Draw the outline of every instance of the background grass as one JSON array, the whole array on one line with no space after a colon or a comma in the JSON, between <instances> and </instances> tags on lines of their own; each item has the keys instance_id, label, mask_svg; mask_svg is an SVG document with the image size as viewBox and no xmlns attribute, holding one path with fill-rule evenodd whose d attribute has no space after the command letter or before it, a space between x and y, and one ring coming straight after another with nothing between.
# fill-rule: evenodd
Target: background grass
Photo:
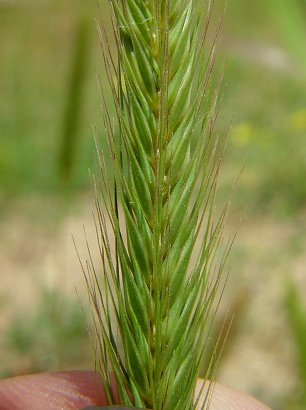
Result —
<instances>
[{"instance_id":1,"label":"background grass","mask_svg":"<svg viewBox=\"0 0 306 410\"><path fill-rule=\"evenodd\" d=\"M16 2L0 1L0 48L1 54L0 77L0 205L1 261L0 322L1 338L0 356L7 358L0 367L1 375L55 368L90 366L93 362L69 353L72 346L89 345L90 341L82 332L79 304L73 289L76 283L81 294L80 299L85 301L82 283L69 235L72 231L81 234L83 222L90 221L91 195L88 168L95 169L96 162L91 125L97 123L99 130L103 130L95 74L101 71L102 64L94 20L98 13L95 2L64 0ZM303 409L303 382L299 375L299 361L292 336L285 301L287 277L302 290L306 283L305 265L306 147L306 105L305 58L298 43L306 29L302 23L296 23L296 14L306 16L304 0L294 1L293 17L283 11L276 0L270 0L265 3L236 0L229 5L226 15L223 39L219 46L220 61L226 59L223 97L219 125L222 131L232 121L229 143L220 184L220 196L225 198L244 163L245 167L233 204L229 225L231 231L239 229L238 238L232 253L232 273L225 300L238 314L230 343L220 367L219 379L256 395L274 408L285 409ZM77 71L78 29L84 18L88 22L88 43L81 77L76 76L82 97L75 113L68 109L74 100L72 75ZM63 178L60 172L64 142L69 128L69 114L78 126L70 125L73 156L67 159L70 165L69 178ZM66 322L49 313L55 311L54 296L59 295L64 310L71 313L71 319ZM105 19L106 9L102 5L100 15ZM43 358L52 355L52 361Z\"/></svg>"}]
</instances>

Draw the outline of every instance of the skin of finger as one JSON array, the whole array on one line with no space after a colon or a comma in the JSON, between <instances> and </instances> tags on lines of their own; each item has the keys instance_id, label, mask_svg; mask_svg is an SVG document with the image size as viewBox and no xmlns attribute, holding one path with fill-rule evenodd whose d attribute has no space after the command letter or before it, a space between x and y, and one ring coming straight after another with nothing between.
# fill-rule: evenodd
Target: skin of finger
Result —
<instances>
[{"instance_id":1,"label":"skin of finger","mask_svg":"<svg viewBox=\"0 0 306 410\"><path fill-rule=\"evenodd\" d=\"M91 371L70 371L68 372L46 373L16 377L0 381L0 410L61 410L77 410L91 406L98 405L102 406L107 404L98 374ZM271 410L270 408L251 397L221 384L215 383L213 387L209 410ZM201 396L199 400L198 409L200 409L207 392L209 384L200 379L197 384L196 393L196 398L201 392Z\"/></svg>"},{"instance_id":2,"label":"skin of finger","mask_svg":"<svg viewBox=\"0 0 306 410\"><path fill-rule=\"evenodd\" d=\"M213 383L209 403L208 410L271 410L271 408L260 402L256 399L252 397L241 392L224 385L217 383ZM196 397L200 396L199 402L197 408L199 410L201 409L204 399L207 395L207 392L210 384L199 379L197 383L196 390Z\"/></svg>"},{"instance_id":3,"label":"skin of finger","mask_svg":"<svg viewBox=\"0 0 306 410\"><path fill-rule=\"evenodd\" d=\"M0 381L0 410L58 410L62 409L69 410L79 409L94 405L106 405L107 402L97 373L90 371L71 371L67 372L46 373L16 377Z\"/></svg>"}]
</instances>

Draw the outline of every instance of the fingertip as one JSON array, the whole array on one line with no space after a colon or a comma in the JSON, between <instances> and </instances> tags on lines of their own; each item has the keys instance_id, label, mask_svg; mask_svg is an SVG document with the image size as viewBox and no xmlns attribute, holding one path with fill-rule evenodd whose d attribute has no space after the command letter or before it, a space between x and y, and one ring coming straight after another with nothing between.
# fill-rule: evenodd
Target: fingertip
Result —
<instances>
[{"instance_id":1,"label":"fingertip","mask_svg":"<svg viewBox=\"0 0 306 410\"><path fill-rule=\"evenodd\" d=\"M102 405L107 403L98 374L91 371L71 371L67 372L46 373L16 377L0 381L0 410L22 410L26 409L37 410L50 410L67 409L74 410L94 405Z\"/></svg>"},{"instance_id":2,"label":"fingertip","mask_svg":"<svg viewBox=\"0 0 306 410\"><path fill-rule=\"evenodd\" d=\"M212 388L210 398L210 404L209 409L212 410L272 410L267 406L253 397L224 385L217 383L212 384L206 381L199 379L197 383L196 392L197 395L201 394L198 408L200 409L211 385Z\"/></svg>"}]
</instances>

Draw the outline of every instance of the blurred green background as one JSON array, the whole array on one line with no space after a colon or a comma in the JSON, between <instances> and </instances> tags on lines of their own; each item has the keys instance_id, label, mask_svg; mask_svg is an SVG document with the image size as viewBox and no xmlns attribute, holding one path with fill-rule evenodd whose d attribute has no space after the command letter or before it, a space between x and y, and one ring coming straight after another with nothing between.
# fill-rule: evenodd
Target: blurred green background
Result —
<instances>
[{"instance_id":1,"label":"blurred green background","mask_svg":"<svg viewBox=\"0 0 306 410\"><path fill-rule=\"evenodd\" d=\"M103 129L96 75L102 72L102 60L95 20L99 15L107 23L105 1L98 10L95 1L49 0L0 0L0 241L1 286L0 291L0 377L36 371L93 367L93 356L84 318L89 310L84 283L71 239L73 233L82 252L84 245L82 230L85 224L90 239L95 243L92 216L93 203L88 169L96 170L96 158L91 126L96 123L104 145ZM239 231L230 261L231 272L220 315L221 320L226 311L235 312L235 320L217 375L218 380L254 395L276 409L304 409L306 405L306 304L304 297L306 286L306 52L306 0L268 0L264 2L235 0L228 3L222 38L218 47L218 60L226 64L219 127L224 130L231 121L230 136L220 183L220 198L226 198L239 172L244 168L233 202L228 224L228 234ZM219 0L220 10L225 4Z\"/></svg>"}]
</instances>

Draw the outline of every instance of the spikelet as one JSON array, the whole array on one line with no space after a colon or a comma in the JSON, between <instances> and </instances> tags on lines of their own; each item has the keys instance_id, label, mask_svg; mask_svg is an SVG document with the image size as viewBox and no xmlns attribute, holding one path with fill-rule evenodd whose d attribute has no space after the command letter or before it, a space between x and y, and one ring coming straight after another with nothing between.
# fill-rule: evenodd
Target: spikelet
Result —
<instances>
[{"instance_id":1,"label":"spikelet","mask_svg":"<svg viewBox=\"0 0 306 410\"><path fill-rule=\"evenodd\" d=\"M95 321L98 344L98 366L110 404L115 401L110 379L113 373L122 404L157 410L189 410L195 408L194 391L202 359L208 340L214 301L227 254L216 262L216 251L220 243L226 208L215 222L213 212L217 176L224 146L214 136L218 85L213 86L211 79L215 59L214 48L219 28L217 28L210 47L206 46L208 28L212 13L211 4L197 0L108 0L112 14L118 54L118 61L112 56L104 29L100 26L100 33L104 60L116 111L118 133L108 112L102 90L103 110L113 168L115 184L110 183L103 155L99 150L102 177L96 200L97 211L96 226L104 278L101 282L90 257L84 268L90 296L96 313ZM214 367L213 363L206 376L211 378ZM209 404L209 393L203 407Z\"/></svg>"}]
</instances>

